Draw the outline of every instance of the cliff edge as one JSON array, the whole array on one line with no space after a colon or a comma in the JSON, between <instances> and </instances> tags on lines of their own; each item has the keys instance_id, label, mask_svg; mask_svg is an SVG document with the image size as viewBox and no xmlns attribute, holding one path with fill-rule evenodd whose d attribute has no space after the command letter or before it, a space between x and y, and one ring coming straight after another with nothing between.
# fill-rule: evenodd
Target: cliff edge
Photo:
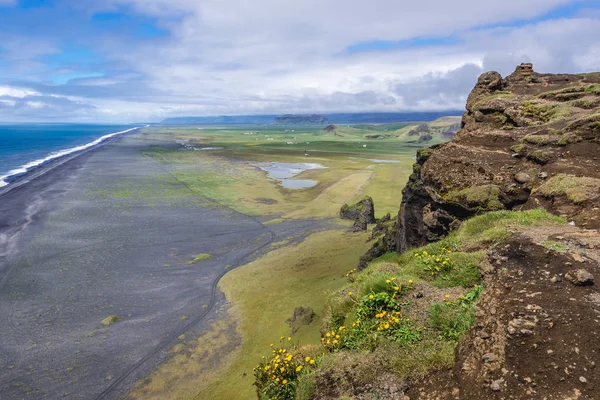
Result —
<instances>
[{"instance_id":1,"label":"cliff edge","mask_svg":"<svg viewBox=\"0 0 600 400\"><path fill-rule=\"evenodd\" d=\"M520 64L512 74L503 79L497 72L488 72L481 75L469 96L462 120L462 128L451 142L419 151L410 179L404 190L395 233L395 250L399 252L440 239L459 226L462 220L485 211L527 209L542 207L585 228L600 228L600 92L600 74L539 74L534 71L531 64Z\"/></svg>"}]
</instances>

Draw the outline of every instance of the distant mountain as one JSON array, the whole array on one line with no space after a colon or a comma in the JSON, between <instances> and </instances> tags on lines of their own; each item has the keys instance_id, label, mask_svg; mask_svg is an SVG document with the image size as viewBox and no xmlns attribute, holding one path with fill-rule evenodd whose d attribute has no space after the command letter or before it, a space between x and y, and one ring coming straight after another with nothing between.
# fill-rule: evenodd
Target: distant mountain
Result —
<instances>
[{"instance_id":1,"label":"distant mountain","mask_svg":"<svg viewBox=\"0 0 600 400\"><path fill-rule=\"evenodd\" d=\"M320 115L313 114L309 115L299 115L288 114L275 118L273 122L275 124L292 125L328 125L329 123L328 119Z\"/></svg>"},{"instance_id":2,"label":"distant mountain","mask_svg":"<svg viewBox=\"0 0 600 400\"><path fill-rule=\"evenodd\" d=\"M383 113L343 113L319 114L320 117L325 118L328 122L322 124L332 123L330 124L385 123L424 121L432 121L445 116L460 116L464 112L460 110L445 110L447 111L423 112ZM162 121L161 124L178 125L213 125L254 124L269 124L273 123L278 119L287 116L275 115L247 115L245 116L220 116L198 117L180 117L168 118Z\"/></svg>"},{"instance_id":3,"label":"distant mountain","mask_svg":"<svg viewBox=\"0 0 600 400\"><path fill-rule=\"evenodd\" d=\"M272 123L274 119L278 117L278 115L248 115L246 116L219 116L197 117L180 117L168 118L162 121L161 124L178 125L222 125L245 124L268 124Z\"/></svg>"}]
</instances>

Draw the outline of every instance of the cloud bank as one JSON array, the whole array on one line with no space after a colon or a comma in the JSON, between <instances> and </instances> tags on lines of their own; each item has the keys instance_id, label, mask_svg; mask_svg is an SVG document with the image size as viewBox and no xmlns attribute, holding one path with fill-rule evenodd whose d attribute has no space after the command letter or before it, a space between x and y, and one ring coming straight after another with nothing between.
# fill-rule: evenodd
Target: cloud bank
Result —
<instances>
[{"instance_id":1,"label":"cloud bank","mask_svg":"<svg viewBox=\"0 0 600 400\"><path fill-rule=\"evenodd\" d=\"M307 112L404 111L463 109L466 97L480 73L490 69L509 74L519 62L530 61L539 72L584 72L600 70L600 6L595 0L461 1L422 0L418 2L340 0L289 2L270 0L205 0L112 0L91 4L56 0L49 5L28 7L0 0L0 19L4 32L0 45L0 119L7 120L158 121L170 116Z\"/></svg>"}]
</instances>

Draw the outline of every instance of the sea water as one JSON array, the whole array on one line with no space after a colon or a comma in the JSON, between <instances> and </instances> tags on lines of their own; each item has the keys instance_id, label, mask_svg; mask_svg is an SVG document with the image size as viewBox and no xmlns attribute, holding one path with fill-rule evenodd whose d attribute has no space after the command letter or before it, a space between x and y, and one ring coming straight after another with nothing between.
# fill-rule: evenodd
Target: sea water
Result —
<instances>
[{"instance_id":1,"label":"sea water","mask_svg":"<svg viewBox=\"0 0 600 400\"><path fill-rule=\"evenodd\" d=\"M0 124L0 187L8 185L14 179L52 160L87 148L99 143L115 134L119 134L135 127L128 125L62 124L16 124L12 125Z\"/></svg>"}]
</instances>

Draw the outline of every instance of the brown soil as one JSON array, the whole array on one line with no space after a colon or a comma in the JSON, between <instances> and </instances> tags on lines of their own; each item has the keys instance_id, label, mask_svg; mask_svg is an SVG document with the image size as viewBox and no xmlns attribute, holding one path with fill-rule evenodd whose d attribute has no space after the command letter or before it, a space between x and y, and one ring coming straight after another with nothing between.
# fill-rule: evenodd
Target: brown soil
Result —
<instances>
[{"instance_id":1,"label":"brown soil","mask_svg":"<svg viewBox=\"0 0 600 400\"><path fill-rule=\"evenodd\" d=\"M485 289L476 311L477 315L475 325L457 347L455 368L451 373L439 372L412 386L407 395L413 399L595 399L600 385L600 371L596 365L600 360L600 293L596 285L577 286L564 278L569 271L582 268L596 276L600 276L600 234L564 226L562 231L555 229L534 229L519 234L491 250L481 266Z\"/></svg>"}]
</instances>

